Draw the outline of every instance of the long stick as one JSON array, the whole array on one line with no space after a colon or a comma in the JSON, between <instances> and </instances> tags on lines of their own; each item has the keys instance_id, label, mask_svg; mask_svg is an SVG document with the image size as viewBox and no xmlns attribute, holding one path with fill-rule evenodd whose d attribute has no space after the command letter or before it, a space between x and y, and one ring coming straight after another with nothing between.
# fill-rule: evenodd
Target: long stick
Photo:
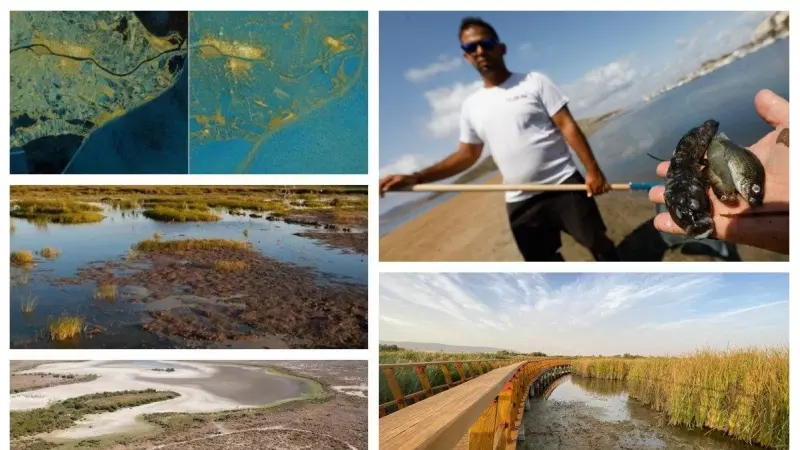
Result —
<instances>
[{"instance_id":1,"label":"long stick","mask_svg":"<svg viewBox=\"0 0 800 450\"><path fill-rule=\"evenodd\" d=\"M425 184L421 184L405 188L393 189L389 192L493 192L516 191L585 191L587 188L585 184L563 184L553 185L531 184ZM655 183L618 183L610 185L612 190L620 190L649 191L652 187L660 185Z\"/></svg>"}]
</instances>

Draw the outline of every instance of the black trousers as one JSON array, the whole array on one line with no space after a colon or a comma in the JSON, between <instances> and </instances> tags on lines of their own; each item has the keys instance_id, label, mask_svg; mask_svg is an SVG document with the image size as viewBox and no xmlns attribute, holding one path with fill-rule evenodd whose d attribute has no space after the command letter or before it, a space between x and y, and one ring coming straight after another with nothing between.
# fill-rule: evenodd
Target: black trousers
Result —
<instances>
[{"instance_id":1,"label":"black trousers","mask_svg":"<svg viewBox=\"0 0 800 450\"><path fill-rule=\"evenodd\" d=\"M581 245L589 250L597 261L619 260L615 249L606 234L606 228L594 198L587 196L585 191L554 191L540 193L527 200L506 204L510 224L517 246L525 261L564 261L559 251L562 245L561 232L565 232L571 236ZM585 180L580 173L576 172L563 184L585 184Z\"/></svg>"}]
</instances>

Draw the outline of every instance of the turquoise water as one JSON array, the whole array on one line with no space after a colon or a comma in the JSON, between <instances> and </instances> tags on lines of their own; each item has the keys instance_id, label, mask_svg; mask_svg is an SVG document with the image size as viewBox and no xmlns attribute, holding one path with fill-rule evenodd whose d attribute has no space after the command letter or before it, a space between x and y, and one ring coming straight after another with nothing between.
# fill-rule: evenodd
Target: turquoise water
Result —
<instances>
[{"instance_id":1,"label":"turquoise water","mask_svg":"<svg viewBox=\"0 0 800 450\"><path fill-rule=\"evenodd\" d=\"M367 173L367 13L362 12L198 12L191 15L190 46L190 172L195 173Z\"/></svg>"},{"instance_id":2,"label":"turquoise water","mask_svg":"<svg viewBox=\"0 0 800 450\"><path fill-rule=\"evenodd\" d=\"M657 162L647 156L648 152L663 159L669 159L676 144L688 130L711 118L720 121L720 130L726 133L731 139L744 145L750 145L772 130L754 111L754 97L760 89L770 89L785 98L789 99L789 41L785 39L768 46L692 82L661 95L649 103L643 104L612 120L588 138L597 160L611 182L664 182L655 173ZM380 216L380 232L381 236L457 194L448 194L411 210L399 214L388 211ZM578 159L573 156L581 172L585 172ZM405 193L389 195L413 195Z\"/></svg>"}]
</instances>

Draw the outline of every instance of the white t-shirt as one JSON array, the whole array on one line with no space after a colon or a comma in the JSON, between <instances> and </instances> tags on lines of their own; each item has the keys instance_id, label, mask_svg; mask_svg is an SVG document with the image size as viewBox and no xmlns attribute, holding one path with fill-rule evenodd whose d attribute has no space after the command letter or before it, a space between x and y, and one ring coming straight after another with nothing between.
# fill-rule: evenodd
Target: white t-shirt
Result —
<instances>
[{"instance_id":1,"label":"white t-shirt","mask_svg":"<svg viewBox=\"0 0 800 450\"><path fill-rule=\"evenodd\" d=\"M504 184L561 184L577 170L563 136L550 118L568 103L568 98L543 74L532 72L527 74L513 73L509 79L499 86L487 88L483 87L466 99L462 105L460 123L460 141L473 144L484 143L489 149L503 178ZM509 191L505 194L506 202L518 202L532 197L535 192Z\"/></svg>"}]
</instances>

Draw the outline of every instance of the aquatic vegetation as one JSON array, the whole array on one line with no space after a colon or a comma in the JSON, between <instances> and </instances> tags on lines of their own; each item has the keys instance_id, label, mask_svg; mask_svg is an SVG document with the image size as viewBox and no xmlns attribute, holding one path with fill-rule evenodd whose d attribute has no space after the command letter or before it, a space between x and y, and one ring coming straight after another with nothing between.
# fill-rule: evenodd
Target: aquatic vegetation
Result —
<instances>
[{"instance_id":1,"label":"aquatic vegetation","mask_svg":"<svg viewBox=\"0 0 800 450\"><path fill-rule=\"evenodd\" d=\"M145 240L136 244L135 249L139 251L148 252L172 252L198 250L223 250L225 249L253 251L252 244L246 242L223 239L190 239L186 240L161 241L155 240Z\"/></svg>"},{"instance_id":2,"label":"aquatic vegetation","mask_svg":"<svg viewBox=\"0 0 800 450\"><path fill-rule=\"evenodd\" d=\"M72 316L64 315L49 324L48 327L51 340L58 341L70 339L79 335L83 331L84 323L84 319L79 316Z\"/></svg>"},{"instance_id":3,"label":"aquatic vegetation","mask_svg":"<svg viewBox=\"0 0 800 450\"><path fill-rule=\"evenodd\" d=\"M243 235L246 237L250 236L249 235L249 229L245 228L243 231Z\"/></svg>"},{"instance_id":4,"label":"aquatic vegetation","mask_svg":"<svg viewBox=\"0 0 800 450\"><path fill-rule=\"evenodd\" d=\"M10 259L11 264L15 266L22 267L28 267L32 265L34 260L33 253L29 251L25 250L11 252Z\"/></svg>"},{"instance_id":5,"label":"aquatic vegetation","mask_svg":"<svg viewBox=\"0 0 800 450\"><path fill-rule=\"evenodd\" d=\"M157 239L155 240L161 239L164 235L164 233L160 231L156 231L153 235L153 239Z\"/></svg>"},{"instance_id":6,"label":"aquatic vegetation","mask_svg":"<svg viewBox=\"0 0 800 450\"><path fill-rule=\"evenodd\" d=\"M26 410L12 411L10 431L12 438L34 435L69 428L86 415L105 412L110 412L125 408L129 408L150 403L168 400L180 396L176 393L171 391L159 391L152 389L145 390L131 390L97 393L71 398L50 404L46 407Z\"/></svg>"},{"instance_id":7,"label":"aquatic vegetation","mask_svg":"<svg viewBox=\"0 0 800 450\"><path fill-rule=\"evenodd\" d=\"M139 255L139 253L134 249L130 249L127 254L125 258L128 260L135 260Z\"/></svg>"},{"instance_id":8,"label":"aquatic vegetation","mask_svg":"<svg viewBox=\"0 0 800 450\"><path fill-rule=\"evenodd\" d=\"M309 200L304 202L304 206L307 208L315 209L324 208L328 208L331 206L330 203L324 201L318 200Z\"/></svg>"},{"instance_id":9,"label":"aquatic vegetation","mask_svg":"<svg viewBox=\"0 0 800 450\"><path fill-rule=\"evenodd\" d=\"M26 270L21 271L17 271L19 272L15 274L12 274L11 279L11 283L12 287L27 285L30 281L30 273Z\"/></svg>"},{"instance_id":10,"label":"aquatic vegetation","mask_svg":"<svg viewBox=\"0 0 800 450\"><path fill-rule=\"evenodd\" d=\"M47 247L40 250L39 254L43 257L49 260L55 259L59 257L61 255L61 251L57 249L49 247Z\"/></svg>"},{"instance_id":11,"label":"aquatic vegetation","mask_svg":"<svg viewBox=\"0 0 800 450\"><path fill-rule=\"evenodd\" d=\"M218 271L234 271L245 270L249 267L247 263L243 261L233 260L222 260L214 262L214 269Z\"/></svg>"},{"instance_id":12,"label":"aquatic vegetation","mask_svg":"<svg viewBox=\"0 0 800 450\"><path fill-rule=\"evenodd\" d=\"M66 200L49 200L36 199L32 200L13 201L10 216L25 219L36 224L46 223L69 224L92 223L102 221L105 216L101 214L102 208L89 204Z\"/></svg>"},{"instance_id":13,"label":"aquatic vegetation","mask_svg":"<svg viewBox=\"0 0 800 450\"><path fill-rule=\"evenodd\" d=\"M99 300L114 301L117 295L117 288L116 284L112 283L100 283L96 288L93 297L95 300Z\"/></svg>"},{"instance_id":14,"label":"aquatic vegetation","mask_svg":"<svg viewBox=\"0 0 800 450\"><path fill-rule=\"evenodd\" d=\"M701 351L680 357L640 358L609 364L602 359L580 360L573 363L573 372L577 375L597 374L604 377L624 375L629 395L668 417L670 425L711 428L722 431L741 440L775 448L788 448L789 434L789 347L759 349L742 349L722 351Z\"/></svg>"},{"instance_id":15,"label":"aquatic vegetation","mask_svg":"<svg viewBox=\"0 0 800 450\"><path fill-rule=\"evenodd\" d=\"M30 294L29 293L26 297L21 300L21 305L20 307L23 314L29 314L33 312L38 302L38 298Z\"/></svg>"},{"instance_id":16,"label":"aquatic vegetation","mask_svg":"<svg viewBox=\"0 0 800 450\"><path fill-rule=\"evenodd\" d=\"M221 220L219 216L208 210L182 209L182 210L160 206L144 211L143 215L153 220L165 222L191 222L214 221Z\"/></svg>"},{"instance_id":17,"label":"aquatic vegetation","mask_svg":"<svg viewBox=\"0 0 800 450\"><path fill-rule=\"evenodd\" d=\"M12 234L16 231L16 227L14 223L12 222L10 225L10 233Z\"/></svg>"},{"instance_id":18,"label":"aquatic vegetation","mask_svg":"<svg viewBox=\"0 0 800 450\"><path fill-rule=\"evenodd\" d=\"M571 365L573 373L583 377L604 379L611 380L625 380L631 367L632 359L614 358L603 358L599 359L583 360L574 361Z\"/></svg>"}]
</instances>

